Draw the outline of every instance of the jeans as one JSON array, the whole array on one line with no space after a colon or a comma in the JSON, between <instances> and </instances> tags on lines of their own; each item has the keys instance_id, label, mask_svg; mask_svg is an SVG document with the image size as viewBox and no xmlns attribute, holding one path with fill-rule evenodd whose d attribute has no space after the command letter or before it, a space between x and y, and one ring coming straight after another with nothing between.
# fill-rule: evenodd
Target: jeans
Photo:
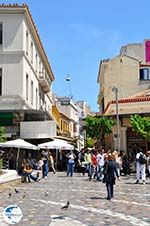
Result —
<instances>
[{"instance_id":1,"label":"jeans","mask_svg":"<svg viewBox=\"0 0 150 226\"><path fill-rule=\"evenodd\" d=\"M97 179L98 181L102 179L103 171L103 167L105 166L101 165L97 165L97 169L96 167L97 173Z\"/></svg>"},{"instance_id":2,"label":"jeans","mask_svg":"<svg viewBox=\"0 0 150 226\"><path fill-rule=\"evenodd\" d=\"M20 175L27 178L28 180L29 183L30 181L30 179L34 181L37 181L37 177L34 176L30 173L24 172Z\"/></svg>"},{"instance_id":3,"label":"jeans","mask_svg":"<svg viewBox=\"0 0 150 226\"><path fill-rule=\"evenodd\" d=\"M106 182L107 194L107 199L111 199L113 196L113 184L111 183L112 184L107 184Z\"/></svg>"},{"instance_id":4,"label":"jeans","mask_svg":"<svg viewBox=\"0 0 150 226\"><path fill-rule=\"evenodd\" d=\"M34 180L32 181L37 181L37 177L36 177L31 174L30 175L30 179Z\"/></svg>"},{"instance_id":5,"label":"jeans","mask_svg":"<svg viewBox=\"0 0 150 226\"><path fill-rule=\"evenodd\" d=\"M74 163L68 163L67 166L67 176L71 175L70 176L72 177L73 176L74 168Z\"/></svg>"},{"instance_id":6,"label":"jeans","mask_svg":"<svg viewBox=\"0 0 150 226\"><path fill-rule=\"evenodd\" d=\"M44 176L45 178L48 174L49 169L48 166L48 160L44 160L43 162L44 162L42 169L43 178Z\"/></svg>"},{"instance_id":7,"label":"jeans","mask_svg":"<svg viewBox=\"0 0 150 226\"><path fill-rule=\"evenodd\" d=\"M94 172L94 167L90 164L92 163L88 163L87 165L88 175L89 179L91 179Z\"/></svg>"}]
</instances>

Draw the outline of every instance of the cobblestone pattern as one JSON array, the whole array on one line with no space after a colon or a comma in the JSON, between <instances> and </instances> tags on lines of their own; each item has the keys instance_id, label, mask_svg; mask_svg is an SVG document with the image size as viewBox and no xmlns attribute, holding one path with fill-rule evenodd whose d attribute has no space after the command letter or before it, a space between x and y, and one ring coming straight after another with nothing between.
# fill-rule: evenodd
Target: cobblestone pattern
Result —
<instances>
[{"instance_id":1,"label":"cobblestone pattern","mask_svg":"<svg viewBox=\"0 0 150 226\"><path fill-rule=\"evenodd\" d=\"M76 174L72 177L66 177L66 173L57 173L54 175L51 173L47 179L41 179L40 182L35 182L23 184L18 184L17 188L20 192L16 194L14 190L14 186L1 191L0 194L0 210L9 205L16 204L23 210L23 220L16 226L28 226L32 225L41 226L61 226L59 225L68 226L86 226L129 226L133 225L140 226L150 226L150 179L146 185L138 184L134 184L135 180L134 176L128 177L122 177L121 181L117 181L115 188L115 197L110 201L106 200L106 189L103 183L95 181L88 181L88 177ZM69 200L70 204L69 208L66 210L61 210L61 207ZM2 225L2 217L0 213L0 225ZM9 199L8 192L11 191L12 195ZM58 216L56 218L52 215ZM8 225L3 223L4 225Z\"/></svg>"}]
</instances>

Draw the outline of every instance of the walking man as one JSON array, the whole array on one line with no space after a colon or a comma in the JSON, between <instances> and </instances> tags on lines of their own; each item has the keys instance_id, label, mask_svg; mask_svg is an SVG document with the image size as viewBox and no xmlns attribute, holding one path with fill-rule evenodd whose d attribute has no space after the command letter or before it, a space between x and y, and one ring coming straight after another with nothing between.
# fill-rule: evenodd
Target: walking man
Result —
<instances>
[{"instance_id":1,"label":"walking man","mask_svg":"<svg viewBox=\"0 0 150 226\"><path fill-rule=\"evenodd\" d=\"M119 180L118 170L117 172L116 162L114 160L114 156L111 154L108 155L108 159L105 163L104 168L104 179L103 179L106 184L107 194L107 200L111 200L112 197L113 199L114 193L114 186L116 178L116 176Z\"/></svg>"},{"instance_id":2,"label":"walking man","mask_svg":"<svg viewBox=\"0 0 150 226\"><path fill-rule=\"evenodd\" d=\"M147 161L146 156L143 151L142 149L139 149L136 155L136 179L137 177L136 184L140 183L139 182L141 178L142 179L142 183L145 184L146 176L146 163Z\"/></svg>"}]
</instances>

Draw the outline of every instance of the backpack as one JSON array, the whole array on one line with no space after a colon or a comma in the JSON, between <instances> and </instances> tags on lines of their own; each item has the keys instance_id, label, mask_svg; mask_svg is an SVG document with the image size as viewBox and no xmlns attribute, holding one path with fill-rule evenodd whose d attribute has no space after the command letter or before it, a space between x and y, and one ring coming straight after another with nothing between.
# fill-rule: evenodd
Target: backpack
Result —
<instances>
[{"instance_id":1,"label":"backpack","mask_svg":"<svg viewBox=\"0 0 150 226\"><path fill-rule=\"evenodd\" d=\"M142 164L146 164L147 160L144 154L140 154L139 159L139 163Z\"/></svg>"}]
</instances>

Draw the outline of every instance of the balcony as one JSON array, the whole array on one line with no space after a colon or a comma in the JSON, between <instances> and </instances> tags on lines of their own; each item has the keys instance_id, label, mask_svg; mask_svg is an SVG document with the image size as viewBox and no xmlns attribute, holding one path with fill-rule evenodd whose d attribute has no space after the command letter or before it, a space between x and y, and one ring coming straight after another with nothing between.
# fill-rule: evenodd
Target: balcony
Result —
<instances>
[{"instance_id":1,"label":"balcony","mask_svg":"<svg viewBox=\"0 0 150 226\"><path fill-rule=\"evenodd\" d=\"M51 81L47 74L46 74L42 72L40 72L39 75L39 81L40 85L45 93L49 92L50 91Z\"/></svg>"}]
</instances>

